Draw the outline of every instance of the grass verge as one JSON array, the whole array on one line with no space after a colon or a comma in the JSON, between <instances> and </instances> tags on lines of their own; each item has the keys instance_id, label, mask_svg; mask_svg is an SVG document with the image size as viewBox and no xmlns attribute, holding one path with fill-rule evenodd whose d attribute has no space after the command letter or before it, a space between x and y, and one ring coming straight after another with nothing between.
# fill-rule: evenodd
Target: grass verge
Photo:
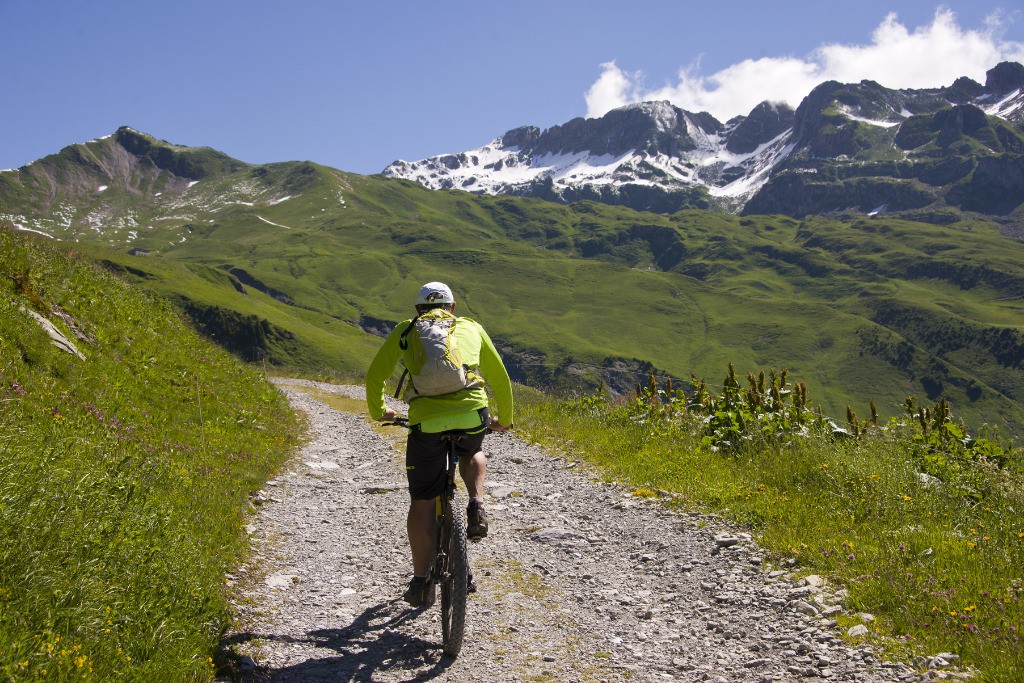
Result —
<instances>
[{"instance_id":1,"label":"grass verge","mask_svg":"<svg viewBox=\"0 0 1024 683\"><path fill-rule=\"evenodd\" d=\"M223 578L245 551L244 521L250 495L279 467L298 438L297 424L283 397L252 369L195 334L165 303L128 286L84 259L57 246L0 230L0 529L0 680L202 681L213 678L215 645L230 619ZM56 347L29 310L46 319L79 349L81 358Z\"/></svg>"},{"instance_id":2,"label":"grass verge","mask_svg":"<svg viewBox=\"0 0 1024 683\"><path fill-rule=\"evenodd\" d=\"M608 478L641 488L669 490L686 507L714 511L752 528L776 561L828 577L849 589L849 609L876 614L873 637L903 660L949 651L961 656L963 664L978 669L978 681L1017 681L1024 666L1020 635L1024 615L1022 579L1024 572L1024 491L1020 452L1009 449L997 437L969 437L940 405L882 425L860 420L851 412L843 425L807 411L806 385L792 386L773 374L770 383L749 376L750 388L743 390L731 371L719 396L702 387L692 397L653 385L632 399L612 402L601 396L562 401L529 393L517 401L517 426L533 440L596 463Z\"/></svg>"}]
</instances>

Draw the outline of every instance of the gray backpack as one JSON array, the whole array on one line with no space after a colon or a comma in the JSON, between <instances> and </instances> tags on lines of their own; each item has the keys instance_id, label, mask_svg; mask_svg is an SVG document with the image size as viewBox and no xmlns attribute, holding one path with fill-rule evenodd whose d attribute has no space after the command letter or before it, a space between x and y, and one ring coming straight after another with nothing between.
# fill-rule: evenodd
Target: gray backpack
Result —
<instances>
[{"instance_id":1,"label":"gray backpack","mask_svg":"<svg viewBox=\"0 0 1024 683\"><path fill-rule=\"evenodd\" d=\"M458 319L443 309L433 309L415 317L401 335L399 343L405 368L394 397L399 397L406 376L411 381L403 396L406 401L425 396L439 396L454 393L464 389L482 386L483 382L479 375L463 364L458 348L455 332Z\"/></svg>"}]
</instances>

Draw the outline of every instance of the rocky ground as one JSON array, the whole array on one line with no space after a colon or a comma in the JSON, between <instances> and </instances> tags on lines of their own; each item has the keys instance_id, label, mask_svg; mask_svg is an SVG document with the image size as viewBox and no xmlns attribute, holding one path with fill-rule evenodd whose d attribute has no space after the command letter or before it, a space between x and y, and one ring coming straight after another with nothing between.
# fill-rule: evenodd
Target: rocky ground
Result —
<instances>
[{"instance_id":1,"label":"rocky ground","mask_svg":"<svg viewBox=\"0 0 1024 683\"><path fill-rule=\"evenodd\" d=\"M311 438L287 469L258 495L259 510L251 524L254 559L234 577L240 630L227 636L224 644L238 654L244 679L251 681L687 681L756 682L805 680L895 682L947 677L940 656L921 663L928 673L882 660L864 640L872 627L872 615L859 615L852 635L839 629L833 617L844 612L843 593L817 577L802 577L766 567L763 554L751 539L712 515L673 512L656 499L632 496L620 487L602 482L581 463L550 455L509 435L488 435L487 507L491 518L491 535L469 548L479 590L469 598L466 643L457 661L441 656L439 609L413 610L399 599L411 572L405 533L407 498L401 454L394 443L403 435L384 436L361 415L336 411L308 394L309 387L359 398L363 388L292 381L280 384L294 406L308 416Z\"/></svg>"}]
</instances>

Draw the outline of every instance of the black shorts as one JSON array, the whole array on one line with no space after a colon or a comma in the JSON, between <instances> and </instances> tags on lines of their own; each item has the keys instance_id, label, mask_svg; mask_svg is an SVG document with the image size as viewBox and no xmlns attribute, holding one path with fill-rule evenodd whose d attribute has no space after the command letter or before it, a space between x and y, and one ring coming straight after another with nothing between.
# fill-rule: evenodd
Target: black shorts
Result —
<instances>
[{"instance_id":1,"label":"black shorts","mask_svg":"<svg viewBox=\"0 0 1024 683\"><path fill-rule=\"evenodd\" d=\"M406 454L406 467L410 496L413 500L430 500L442 494L446 484L447 454L450 445L459 459L467 459L481 451L483 440L490 422L488 408L483 408L478 411L481 417L481 427L474 434L472 430L457 430L435 433L424 433L415 428L411 429L408 436Z\"/></svg>"}]
</instances>

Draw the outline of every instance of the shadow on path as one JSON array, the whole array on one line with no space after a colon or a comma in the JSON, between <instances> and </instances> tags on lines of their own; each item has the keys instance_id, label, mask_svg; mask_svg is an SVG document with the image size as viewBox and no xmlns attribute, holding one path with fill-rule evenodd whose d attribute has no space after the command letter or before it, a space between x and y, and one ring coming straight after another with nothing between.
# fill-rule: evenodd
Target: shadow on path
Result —
<instances>
[{"instance_id":1,"label":"shadow on path","mask_svg":"<svg viewBox=\"0 0 1024 683\"><path fill-rule=\"evenodd\" d=\"M236 633L221 639L221 652L233 650L232 646L256 640L273 641L296 644L296 651L309 650L313 647L338 653L318 658L312 651L307 659L295 664L274 668L254 667L247 657L238 660L236 678L244 683L320 681L363 683L373 681L375 672L388 670L390 679L399 671L407 671L409 676L402 681L430 681L442 673L455 661L443 655L441 645L403 632L398 628L422 614L425 610L407 608L395 599L367 609L345 628L314 629L299 637L276 634Z\"/></svg>"}]
</instances>

